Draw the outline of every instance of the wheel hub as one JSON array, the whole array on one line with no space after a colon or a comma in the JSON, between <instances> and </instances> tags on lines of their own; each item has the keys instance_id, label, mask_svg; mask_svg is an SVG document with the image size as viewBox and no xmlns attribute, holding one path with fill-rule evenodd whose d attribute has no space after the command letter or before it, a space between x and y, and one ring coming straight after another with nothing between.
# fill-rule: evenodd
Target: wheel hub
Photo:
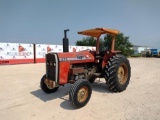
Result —
<instances>
[{"instance_id":1,"label":"wheel hub","mask_svg":"<svg viewBox=\"0 0 160 120\"><path fill-rule=\"evenodd\" d=\"M84 86L85 87L82 87L78 92L78 96L77 94L78 97L77 98L79 102L84 102L86 99L88 95L88 88Z\"/></svg>"},{"instance_id":2,"label":"wheel hub","mask_svg":"<svg viewBox=\"0 0 160 120\"><path fill-rule=\"evenodd\" d=\"M55 86L55 82L51 80L47 79L45 79L44 82L49 89L53 89Z\"/></svg>"},{"instance_id":3,"label":"wheel hub","mask_svg":"<svg viewBox=\"0 0 160 120\"><path fill-rule=\"evenodd\" d=\"M120 83L121 85L122 83L122 85L126 83L128 76L128 69L127 65L123 63L124 64L121 64L118 70L118 79Z\"/></svg>"}]
</instances>

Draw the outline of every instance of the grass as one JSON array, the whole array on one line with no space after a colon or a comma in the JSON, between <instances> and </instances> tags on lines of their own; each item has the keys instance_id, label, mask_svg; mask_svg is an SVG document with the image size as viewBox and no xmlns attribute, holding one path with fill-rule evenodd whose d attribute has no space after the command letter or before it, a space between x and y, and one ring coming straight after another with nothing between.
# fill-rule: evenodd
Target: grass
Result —
<instances>
[{"instance_id":1,"label":"grass","mask_svg":"<svg viewBox=\"0 0 160 120\"><path fill-rule=\"evenodd\" d=\"M141 57L141 54L134 54L132 55L130 56L132 57Z\"/></svg>"}]
</instances>

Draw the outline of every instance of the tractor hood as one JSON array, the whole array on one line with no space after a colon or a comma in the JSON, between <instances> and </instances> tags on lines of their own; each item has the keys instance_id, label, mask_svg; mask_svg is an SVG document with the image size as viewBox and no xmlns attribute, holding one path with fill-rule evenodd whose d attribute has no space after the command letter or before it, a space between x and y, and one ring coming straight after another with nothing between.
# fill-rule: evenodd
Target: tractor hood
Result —
<instances>
[{"instance_id":1,"label":"tractor hood","mask_svg":"<svg viewBox=\"0 0 160 120\"><path fill-rule=\"evenodd\" d=\"M102 33L103 34L108 34L115 35L119 33L119 30L110 29L106 28L94 28L96 29L85 30L77 33L80 34L94 37L100 37Z\"/></svg>"},{"instance_id":2,"label":"tractor hood","mask_svg":"<svg viewBox=\"0 0 160 120\"><path fill-rule=\"evenodd\" d=\"M90 62L94 62L94 57L89 51L85 50L84 51L76 52L72 52L68 53L70 52L62 53L57 53L58 55L59 61L64 62L68 62L66 61L73 63L79 63Z\"/></svg>"}]
</instances>

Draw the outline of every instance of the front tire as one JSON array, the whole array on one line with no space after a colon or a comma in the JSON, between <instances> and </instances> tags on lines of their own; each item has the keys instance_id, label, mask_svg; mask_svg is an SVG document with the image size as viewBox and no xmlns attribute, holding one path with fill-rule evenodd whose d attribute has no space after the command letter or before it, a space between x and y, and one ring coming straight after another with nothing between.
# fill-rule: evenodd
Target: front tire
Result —
<instances>
[{"instance_id":1,"label":"front tire","mask_svg":"<svg viewBox=\"0 0 160 120\"><path fill-rule=\"evenodd\" d=\"M110 89L115 92L119 92L124 91L127 87L129 83L130 79L131 70L129 61L125 56L121 55L116 55L109 59L108 64L106 66L104 76L106 80L106 82Z\"/></svg>"},{"instance_id":2,"label":"front tire","mask_svg":"<svg viewBox=\"0 0 160 120\"><path fill-rule=\"evenodd\" d=\"M80 108L86 105L90 99L92 93L92 89L88 80L77 80L72 86L69 92L69 100L71 104L77 108Z\"/></svg>"},{"instance_id":3,"label":"front tire","mask_svg":"<svg viewBox=\"0 0 160 120\"><path fill-rule=\"evenodd\" d=\"M52 89L48 87L47 86L44 82L44 81L46 77L46 75L45 75L41 78L40 85L41 89L46 93L52 93L57 91L59 87L56 87Z\"/></svg>"}]
</instances>

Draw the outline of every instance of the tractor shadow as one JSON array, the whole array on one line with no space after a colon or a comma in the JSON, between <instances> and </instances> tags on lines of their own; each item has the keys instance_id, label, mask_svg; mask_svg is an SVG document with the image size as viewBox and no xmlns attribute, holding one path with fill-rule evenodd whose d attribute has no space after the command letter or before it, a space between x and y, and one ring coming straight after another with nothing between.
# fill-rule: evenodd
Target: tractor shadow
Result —
<instances>
[{"instance_id":1,"label":"tractor shadow","mask_svg":"<svg viewBox=\"0 0 160 120\"><path fill-rule=\"evenodd\" d=\"M63 87L64 86L59 87L58 91L54 93L48 94L44 93L41 89L39 89L35 91L29 92L33 95L39 99L45 102L59 98L60 99L64 100L60 105L63 109L70 110L75 110L75 107L70 104L69 99L69 92L71 85L72 84L67 84ZM101 93L106 93L106 94L110 93L114 93L110 91L108 87L105 83L100 81L101 82L97 82L97 81L91 84L92 90L93 91ZM92 94L96 94L94 93L92 92Z\"/></svg>"},{"instance_id":2,"label":"tractor shadow","mask_svg":"<svg viewBox=\"0 0 160 120\"><path fill-rule=\"evenodd\" d=\"M59 98L61 99L65 99L63 100L68 99L64 96L68 95L71 85L72 84L67 84L63 87L64 86L60 86L58 90L54 93L48 94L44 92L40 89L39 89L35 91L30 92L30 93L41 100L45 102Z\"/></svg>"},{"instance_id":3,"label":"tractor shadow","mask_svg":"<svg viewBox=\"0 0 160 120\"><path fill-rule=\"evenodd\" d=\"M58 98L63 100L63 102L59 105L63 108L69 110L75 110L75 108L70 104L69 99L69 92L71 85L72 84L67 84L63 87L64 86L60 86L58 90L54 93L48 94L44 92L40 89L30 92L30 93L36 97L44 102L49 102L47 101L53 100Z\"/></svg>"},{"instance_id":4,"label":"tractor shadow","mask_svg":"<svg viewBox=\"0 0 160 120\"><path fill-rule=\"evenodd\" d=\"M93 91L103 93L113 93L109 88L104 80L97 80L93 83L91 83L92 89Z\"/></svg>"}]
</instances>

